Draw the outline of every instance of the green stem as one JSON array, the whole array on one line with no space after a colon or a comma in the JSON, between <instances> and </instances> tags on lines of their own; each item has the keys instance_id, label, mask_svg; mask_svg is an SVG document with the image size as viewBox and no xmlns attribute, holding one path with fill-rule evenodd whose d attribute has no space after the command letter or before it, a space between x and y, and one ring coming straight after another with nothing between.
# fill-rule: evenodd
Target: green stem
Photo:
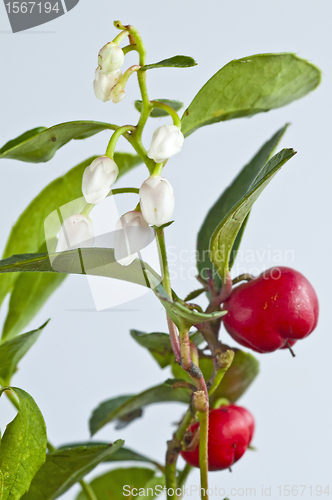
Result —
<instances>
[{"instance_id":1,"label":"green stem","mask_svg":"<svg viewBox=\"0 0 332 500\"><path fill-rule=\"evenodd\" d=\"M219 385L229 367L230 367L233 361L234 357L234 352L228 349L226 352L216 355L216 368L217 370L215 374L213 379L210 384L208 384L209 388L208 393L210 397L212 394Z\"/></svg>"},{"instance_id":2,"label":"green stem","mask_svg":"<svg viewBox=\"0 0 332 500\"><path fill-rule=\"evenodd\" d=\"M97 500L97 498L91 486L92 485L87 484L84 480L79 481L79 482L85 495L88 500Z\"/></svg>"},{"instance_id":3,"label":"green stem","mask_svg":"<svg viewBox=\"0 0 332 500\"><path fill-rule=\"evenodd\" d=\"M166 291L170 298L172 298L172 292L169 269L167 257L165 238L164 230L160 228L156 228L155 233L157 238L159 258L163 276L162 283ZM169 330L170 339L173 351L177 360L181 359L180 343L178 334L177 333L176 327L168 315L167 314L167 319Z\"/></svg>"},{"instance_id":4,"label":"green stem","mask_svg":"<svg viewBox=\"0 0 332 500\"><path fill-rule=\"evenodd\" d=\"M122 41L122 40L128 36L129 34L130 33L126 30L124 30L113 39L113 43L116 43L118 46Z\"/></svg>"},{"instance_id":5,"label":"green stem","mask_svg":"<svg viewBox=\"0 0 332 500\"><path fill-rule=\"evenodd\" d=\"M177 487L176 476L176 461L174 464L173 462L168 464L166 459L165 478L166 484L167 500L171 500L176 499L176 495L175 492ZM172 489L173 493L174 494L169 494L169 493Z\"/></svg>"},{"instance_id":6,"label":"green stem","mask_svg":"<svg viewBox=\"0 0 332 500\"><path fill-rule=\"evenodd\" d=\"M108 144L105 155L112 159L113 159L115 149L117 142L121 135L126 134L124 133L131 131L132 133L135 129L135 127L133 126L128 125L128 126L119 127L112 135Z\"/></svg>"},{"instance_id":7,"label":"green stem","mask_svg":"<svg viewBox=\"0 0 332 500\"><path fill-rule=\"evenodd\" d=\"M190 424L193 419L193 415L192 411L191 406L190 406L187 411L174 435L177 440L181 443L185 433L187 430Z\"/></svg>"},{"instance_id":8,"label":"green stem","mask_svg":"<svg viewBox=\"0 0 332 500\"><path fill-rule=\"evenodd\" d=\"M122 49L124 54L126 55L127 53L135 50L137 51L137 46L134 44L130 44L126 46Z\"/></svg>"},{"instance_id":9,"label":"green stem","mask_svg":"<svg viewBox=\"0 0 332 500\"><path fill-rule=\"evenodd\" d=\"M155 100L154 101L150 101L150 104L152 108L157 108L162 110L166 112L172 117L173 123L176 126L180 129L181 129L181 120L179 116L175 110L170 106Z\"/></svg>"},{"instance_id":10,"label":"green stem","mask_svg":"<svg viewBox=\"0 0 332 500\"><path fill-rule=\"evenodd\" d=\"M200 431L199 454L200 477L201 481L201 496L202 500L208 500L207 489L208 491L208 438L209 416L209 411L199 412L200 426Z\"/></svg>"},{"instance_id":11,"label":"green stem","mask_svg":"<svg viewBox=\"0 0 332 500\"><path fill-rule=\"evenodd\" d=\"M132 146L145 164L149 170L150 174L152 174L156 164L153 160L149 158L140 138L137 138L136 134L132 133L133 134L129 134L125 133L124 136Z\"/></svg>"}]
</instances>

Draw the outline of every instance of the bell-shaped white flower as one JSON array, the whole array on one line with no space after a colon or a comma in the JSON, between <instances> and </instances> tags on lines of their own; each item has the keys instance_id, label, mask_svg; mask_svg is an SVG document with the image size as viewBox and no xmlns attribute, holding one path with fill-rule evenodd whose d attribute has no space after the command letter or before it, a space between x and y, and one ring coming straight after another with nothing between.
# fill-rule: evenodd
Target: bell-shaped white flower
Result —
<instances>
[{"instance_id":1,"label":"bell-shaped white flower","mask_svg":"<svg viewBox=\"0 0 332 500\"><path fill-rule=\"evenodd\" d=\"M135 210L125 213L117 222L116 227L114 247L114 256L117 262L123 266L128 266L138 257L138 253L150 243L153 239L154 235L152 230L144 219L141 212Z\"/></svg>"},{"instance_id":2,"label":"bell-shaped white flower","mask_svg":"<svg viewBox=\"0 0 332 500\"><path fill-rule=\"evenodd\" d=\"M104 46L102 48L99 52L98 57L98 64L102 73L107 75L120 68L124 61L124 54L121 48L117 44L113 42L109 42Z\"/></svg>"},{"instance_id":3,"label":"bell-shaped white flower","mask_svg":"<svg viewBox=\"0 0 332 500\"><path fill-rule=\"evenodd\" d=\"M102 73L98 66L95 73L95 78L93 84L94 92L96 97L104 102L112 100L111 92L113 88L118 82L122 75L120 68L114 71L108 75Z\"/></svg>"},{"instance_id":4,"label":"bell-shaped white flower","mask_svg":"<svg viewBox=\"0 0 332 500\"><path fill-rule=\"evenodd\" d=\"M61 252L72 249L78 248L89 247L93 245L94 240L94 236L93 231L92 222L89 217L83 215L77 214L79 215L74 215L66 219L63 223L60 230L59 237L56 249L56 252Z\"/></svg>"},{"instance_id":5,"label":"bell-shaped white flower","mask_svg":"<svg viewBox=\"0 0 332 500\"><path fill-rule=\"evenodd\" d=\"M148 223L159 227L170 220L174 212L175 202L174 192L170 183L164 178L160 176L152 176L145 180L140 189L140 206L144 218Z\"/></svg>"},{"instance_id":6,"label":"bell-shaped white flower","mask_svg":"<svg viewBox=\"0 0 332 500\"><path fill-rule=\"evenodd\" d=\"M82 185L82 191L86 201L89 203L97 204L104 200L109 193L118 175L119 171L118 167L114 160L106 156L102 156L95 159L85 170L83 174Z\"/></svg>"},{"instance_id":7,"label":"bell-shaped white flower","mask_svg":"<svg viewBox=\"0 0 332 500\"><path fill-rule=\"evenodd\" d=\"M157 163L161 163L162 162L181 151L184 141L184 137L182 133L178 127L174 125L163 125L155 130L148 153L148 157L152 159Z\"/></svg>"}]
</instances>

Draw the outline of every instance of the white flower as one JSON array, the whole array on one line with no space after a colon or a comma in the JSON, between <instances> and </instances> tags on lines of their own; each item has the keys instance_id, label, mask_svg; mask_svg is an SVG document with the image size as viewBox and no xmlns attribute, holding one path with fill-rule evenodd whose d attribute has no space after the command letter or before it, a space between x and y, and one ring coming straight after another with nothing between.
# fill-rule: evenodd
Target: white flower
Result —
<instances>
[{"instance_id":1,"label":"white flower","mask_svg":"<svg viewBox=\"0 0 332 500\"><path fill-rule=\"evenodd\" d=\"M114 256L117 262L123 266L128 266L138 257L138 253L151 242L154 236L152 230L144 219L141 212L135 210L126 213L117 221L116 228L114 248Z\"/></svg>"},{"instance_id":2,"label":"white flower","mask_svg":"<svg viewBox=\"0 0 332 500\"><path fill-rule=\"evenodd\" d=\"M157 163L161 163L162 162L181 151L184 141L184 137L182 133L178 127L174 125L163 125L155 130L148 153L148 157L152 159Z\"/></svg>"},{"instance_id":3,"label":"white flower","mask_svg":"<svg viewBox=\"0 0 332 500\"><path fill-rule=\"evenodd\" d=\"M143 216L148 223L159 227L169 221L173 214L175 205L174 191L170 183L164 178L160 176L152 176L145 180L140 189L140 205Z\"/></svg>"},{"instance_id":4,"label":"white flower","mask_svg":"<svg viewBox=\"0 0 332 500\"><path fill-rule=\"evenodd\" d=\"M104 102L112 100L111 92L113 88L117 83L121 77L122 73L120 69L118 69L108 75L102 73L98 66L95 73L95 78L93 84L94 92L96 97Z\"/></svg>"},{"instance_id":5,"label":"white flower","mask_svg":"<svg viewBox=\"0 0 332 500\"><path fill-rule=\"evenodd\" d=\"M83 174L82 185L82 191L86 201L89 203L97 204L104 200L110 191L112 186L116 180L119 170L114 160L113 160L106 156L102 156L95 159L85 170Z\"/></svg>"},{"instance_id":6,"label":"white flower","mask_svg":"<svg viewBox=\"0 0 332 500\"><path fill-rule=\"evenodd\" d=\"M124 54L121 48L117 44L113 42L109 42L104 46L102 48L99 52L98 57L98 64L102 73L107 75L120 68L124 61Z\"/></svg>"},{"instance_id":7,"label":"white flower","mask_svg":"<svg viewBox=\"0 0 332 500\"><path fill-rule=\"evenodd\" d=\"M93 241L94 237L93 231L92 222L89 217L82 215L73 215L64 221L60 230L59 237L56 249L56 252L61 252L72 249L76 248L89 247L93 245Z\"/></svg>"}]
</instances>

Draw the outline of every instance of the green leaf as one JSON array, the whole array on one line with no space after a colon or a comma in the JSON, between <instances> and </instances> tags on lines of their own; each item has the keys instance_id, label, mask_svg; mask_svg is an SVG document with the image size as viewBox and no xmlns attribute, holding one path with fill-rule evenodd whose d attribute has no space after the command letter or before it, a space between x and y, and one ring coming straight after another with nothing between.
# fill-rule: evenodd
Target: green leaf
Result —
<instances>
[{"instance_id":1,"label":"green leaf","mask_svg":"<svg viewBox=\"0 0 332 500\"><path fill-rule=\"evenodd\" d=\"M230 255L237 235L252 206L264 189L284 164L296 154L293 149L283 149L269 160L260 170L249 188L242 197L238 201L221 221L212 236L210 243L210 251L211 259L221 277L224 278L229 266Z\"/></svg>"},{"instance_id":2,"label":"green leaf","mask_svg":"<svg viewBox=\"0 0 332 500\"><path fill-rule=\"evenodd\" d=\"M135 461L140 462L149 463L156 466L156 462L151 459L132 450L128 448L122 447L105 459L104 462L130 461ZM76 443L72 443L60 446L57 450L60 450L65 448L70 449L82 447L105 446L109 446L109 443L102 442L98 442L88 441L90 442Z\"/></svg>"},{"instance_id":3,"label":"green leaf","mask_svg":"<svg viewBox=\"0 0 332 500\"><path fill-rule=\"evenodd\" d=\"M190 301L196 298L202 294L205 290L205 288L202 288L195 290L191 292L186 296L185 301Z\"/></svg>"},{"instance_id":4,"label":"green leaf","mask_svg":"<svg viewBox=\"0 0 332 500\"><path fill-rule=\"evenodd\" d=\"M259 361L250 353L239 350L237 350L232 363L218 387L212 395L212 403L220 398L225 398L234 403L244 394L259 373Z\"/></svg>"},{"instance_id":5,"label":"green leaf","mask_svg":"<svg viewBox=\"0 0 332 500\"><path fill-rule=\"evenodd\" d=\"M225 398L234 403L241 397L251 384L259 372L259 364L255 357L248 353L234 349L235 355L231 366L227 371L218 387L212 395L211 398L211 406L216 399ZM205 379L208 381L213 371L213 364L212 359L202 358L199 363L200 367ZM172 372L175 377L186 381L192 383L192 381L188 374L173 360L172 367Z\"/></svg>"},{"instance_id":6,"label":"green leaf","mask_svg":"<svg viewBox=\"0 0 332 500\"><path fill-rule=\"evenodd\" d=\"M303 97L319 85L321 77L320 70L314 65L292 53L282 53L278 54L259 54L231 61L214 75L202 88L195 97L185 112L182 118L182 133L187 136L200 127L217 122L242 117L250 117L257 113L266 111L286 105L297 99Z\"/></svg>"},{"instance_id":7,"label":"green leaf","mask_svg":"<svg viewBox=\"0 0 332 500\"><path fill-rule=\"evenodd\" d=\"M150 333L145 333L140 331L134 330L130 331L132 337L143 347L147 348L155 360L157 361L161 368L164 368L172 363L174 359L174 355L171 344L170 339L168 334L158 332ZM205 340L200 332L195 332L194 334L190 334L190 341L199 346Z\"/></svg>"},{"instance_id":8,"label":"green leaf","mask_svg":"<svg viewBox=\"0 0 332 500\"><path fill-rule=\"evenodd\" d=\"M16 369L18 363L37 340L40 334L47 324L49 320L40 327L40 328L24 334L12 340L4 342L0 344L0 377L5 383L9 382Z\"/></svg>"},{"instance_id":9,"label":"green leaf","mask_svg":"<svg viewBox=\"0 0 332 500\"><path fill-rule=\"evenodd\" d=\"M90 430L92 435L94 434L105 425L110 422L118 420L126 422L130 422L142 414L142 409L151 404L165 402L175 402L190 403L190 391L185 388L173 388L172 386L177 380L168 380L162 384L153 387L137 395L129 395L113 398L102 403L94 410L90 420Z\"/></svg>"},{"instance_id":10,"label":"green leaf","mask_svg":"<svg viewBox=\"0 0 332 500\"><path fill-rule=\"evenodd\" d=\"M37 252L42 252L46 251L44 222L47 217L56 210L61 208L63 219L78 212L86 205L81 189L82 176L85 169L97 156L93 156L76 166L63 176L58 178L49 184L29 205L18 219L11 231L4 253L4 258L17 254ZM17 274L8 274L0 277L0 306L7 293L13 291L3 334L4 337L13 336L24 328L38 311L53 292L61 283L65 277L57 275L21 276ZM119 169L119 178L142 161L138 156L125 153L115 153L114 157ZM54 227L53 233L48 234L49 238L55 237L59 228ZM34 291L32 295L27 295L26 290Z\"/></svg>"},{"instance_id":11,"label":"green leaf","mask_svg":"<svg viewBox=\"0 0 332 500\"><path fill-rule=\"evenodd\" d=\"M54 500L63 494L77 482L81 480L84 476L94 469L97 465L105 460L119 449L124 444L124 440L118 440L112 444L107 446L94 446L63 449L47 454L46 462L41 468L33 480L30 489L22 498L22 500Z\"/></svg>"},{"instance_id":12,"label":"green leaf","mask_svg":"<svg viewBox=\"0 0 332 500\"><path fill-rule=\"evenodd\" d=\"M153 470L145 468L123 468L110 471L92 480L90 484L97 498L101 500L119 500L123 498L143 498L141 497L152 499L158 495L153 494L157 485L160 485L159 496L162 491L162 487L164 486L164 478L156 476ZM86 496L81 491L75 500L86 500ZM150 491L146 489L150 487Z\"/></svg>"},{"instance_id":13,"label":"green leaf","mask_svg":"<svg viewBox=\"0 0 332 500\"><path fill-rule=\"evenodd\" d=\"M174 358L174 355L171 346L169 335L164 333L156 332L148 334L140 331L135 330L131 330L130 333L134 340L143 347L147 348L153 357L157 362L161 368L164 368L170 364Z\"/></svg>"},{"instance_id":14,"label":"green leaf","mask_svg":"<svg viewBox=\"0 0 332 500\"><path fill-rule=\"evenodd\" d=\"M74 121L60 124L47 128L41 127L33 129L6 143L0 150L0 158L14 159L26 162L36 163L49 161L55 154L57 150L69 142L73 139L84 139L92 136L104 130L110 129L114 129L114 125L102 122L86 121Z\"/></svg>"},{"instance_id":15,"label":"green leaf","mask_svg":"<svg viewBox=\"0 0 332 500\"><path fill-rule=\"evenodd\" d=\"M147 264L142 262L138 259L134 260L133 263L125 267L118 264L114 257L114 253L113 249L105 248L81 248L50 255L45 253L41 254L28 254L16 255L0 261L0 273L27 272L65 273L66 274L81 274L107 277L135 283L144 286L149 286L142 271L142 265L157 282L161 279Z\"/></svg>"},{"instance_id":16,"label":"green leaf","mask_svg":"<svg viewBox=\"0 0 332 500\"><path fill-rule=\"evenodd\" d=\"M175 111L179 111L183 106L183 103L179 101L174 100L162 99L155 99L155 101L160 102L169 106L175 110ZM161 117L169 116L167 112L161 109L155 108L150 112L150 117L158 118ZM136 100L134 104L137 111L141 112L142 108L142 101L140 100Z\"/></svg>"},{"instance_id":17,"label":"green leaf","mask_svg":"<svg viewBox=\"0 0 332 500\"><path fill-rule=\"evenodd\" d=\"M220 221L230 212L232 208L247 192L258 174L268 160L275 149L286 130L288 125L284 125L271 139L267 141L251 160L241 171L229 187L224 191L220 197L212 207L208 213L199 231L197 239L197 267L200 275L205 279L207 278L207 270L210 270L215 278L217 288L221 284L214 267L209 257L210 240ZM238 249L245 226L245 223L243 223L235 241L231 252L232 262Z\"/></svg>"},{"instance_id":18,"label":"green leaf","mask_svg":"<svg viewBox=\"0 0 332 500\"><path fill-rule=\"evenodd\" d=\"M205 321L211 321L227 314L227 311L220 311L209 314L206 314L193 309L189 309L184 302L177 300L172 300L167 293L161 284L158 284L156 277L152 275L147 269L146 272L147 277L155 294L163 305L172 320L181 332L184 329L188 329L195 324L201 323ZM0 271L1 273L1 266Z\"/></svg>"},{"instance_id":19,"label":"green leaf","mask_svg":"<svg viewBox=\"0 0 332 500\"><path fill-rule=\"evenodd\" d=\"M2 477L2 482L1 500L19 500L28 489L33 478L44 462L46 458L46 448L47 440L45 423L42 415L38 407L32 397L27 393L21 389L14 387L9 388L1 388L0 395L6 390L10 390L19 399L19 409L17 414L13 421L7 425L6 430L1 440L0 455L0 477Z\"/></svg>"},{"instance_id":20,"label":"green leaf","mask_svg":"<svg viewBox=\"0 0 332 500\"><path fill-rule=\"evenodd\" d=\"M144 71L157 68L169 67L184 68L195 66L197 65L197 62L192 58L188 56L178 55L161 61L157 63L146 65L141 68L142 71Z\"/></svg>"}]
</instances>

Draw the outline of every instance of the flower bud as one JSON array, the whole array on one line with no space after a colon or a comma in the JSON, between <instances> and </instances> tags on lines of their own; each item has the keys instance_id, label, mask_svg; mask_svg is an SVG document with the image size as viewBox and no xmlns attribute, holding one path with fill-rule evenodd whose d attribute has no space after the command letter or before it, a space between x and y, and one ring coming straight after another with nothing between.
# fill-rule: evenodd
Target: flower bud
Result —
<instances>
[{"instance_id":1,"label":"flower bud","mask_svg":"<svg viewBox=\"0 0 332 500\"><path fill-rule=\"evenodd\" d=\"M92 222L89 217L82 215L73 215L65 220L62 225L60 230L59 237L56 249L56 252L61 252L72 249L92 246L94 237L93 231Z\"/></svg>"},{"instance_id":2,"label":"flower bud","mask_svg":"<svg viewBox=\"0 0 332 500\"><path fill-rule=\"evenodd\" d=\"M117 262L123 266L128 266L138 257L138 253L152 241L154 237L152 230L144 219L141 212L135 210L126 213L117 221L116 228L114 248L114 255Z\"/></svg>"},{"instance_id":3,"label":"flower bud","mask_svg":"<svg viewBox=\"0 0 332 500\"><path fill-rule=\"evenodd\" d=\"M98 64L100 68L102 74L108 75L114 71L119 69L122 65L124 61L124 54L121 48L117 44L113 42L109 42L104 46L102 48L99 52L98 57Z\"/></svg>"},{"instance_id":4,"label":"flower bud","mask_svg":"<svg viewBox=\"0 0 332 500\"><path fill-rule=\"evenodd\" d=\"M117 83L121 77L122 73L120 69L116 70L108 75L102 74L98 66L95 73L95 79L93 83L94 92L96 97L104 102L112 100L111 93L112 89Z\"/></svg>"},{"instance_id":5,"label":"flower bud","mask_svg":"<svg viewBox=\"0 0 332 500\"><path fill-rule=\"evenodd\" d=\"M175 205L174 191L170 183L164 178L160 176L152 176L145 180L140 189L140 205L143 216L148 223L159 227L169 221L173 214Z\"/></svg>"},{"instance_id":6,"label":"flower bud","mask_svg":"<svg viewBox=\"0 0 332 500\"><path fill-rule=\"evenodd\" d=\"M112 186L116 180L119 170L116 163L110 158L106 156L102 156L95 159L85 170L83 174L82 185L82 191L87 203L97 204L104 200L110 191Z\"/></svg>"},{"instance_id":7,"label":"flower bud","mask_svg":"<svg viewBox=\"0 0 332 500\"><path fill-rule=\"evenodd\" d=\"M125 91L123 86L119 84L119 85L114 86L111 91L111 98L113 102L114 103L118 103L122 101L125 97Z\"/></svg>"},{"instance_id":8,"label":"flower bud","mask_svg":"<svg viewBox=\"0 0 332 500\"><path fill-rule=\"evenodd\" d=\"M161 163L162 162L181 151L184 141L184 137L182 133L178 127L174 125L163 125L155 130L148 153L148 157L152 159L157 163Z\"/></svg>"}]
</instances>

